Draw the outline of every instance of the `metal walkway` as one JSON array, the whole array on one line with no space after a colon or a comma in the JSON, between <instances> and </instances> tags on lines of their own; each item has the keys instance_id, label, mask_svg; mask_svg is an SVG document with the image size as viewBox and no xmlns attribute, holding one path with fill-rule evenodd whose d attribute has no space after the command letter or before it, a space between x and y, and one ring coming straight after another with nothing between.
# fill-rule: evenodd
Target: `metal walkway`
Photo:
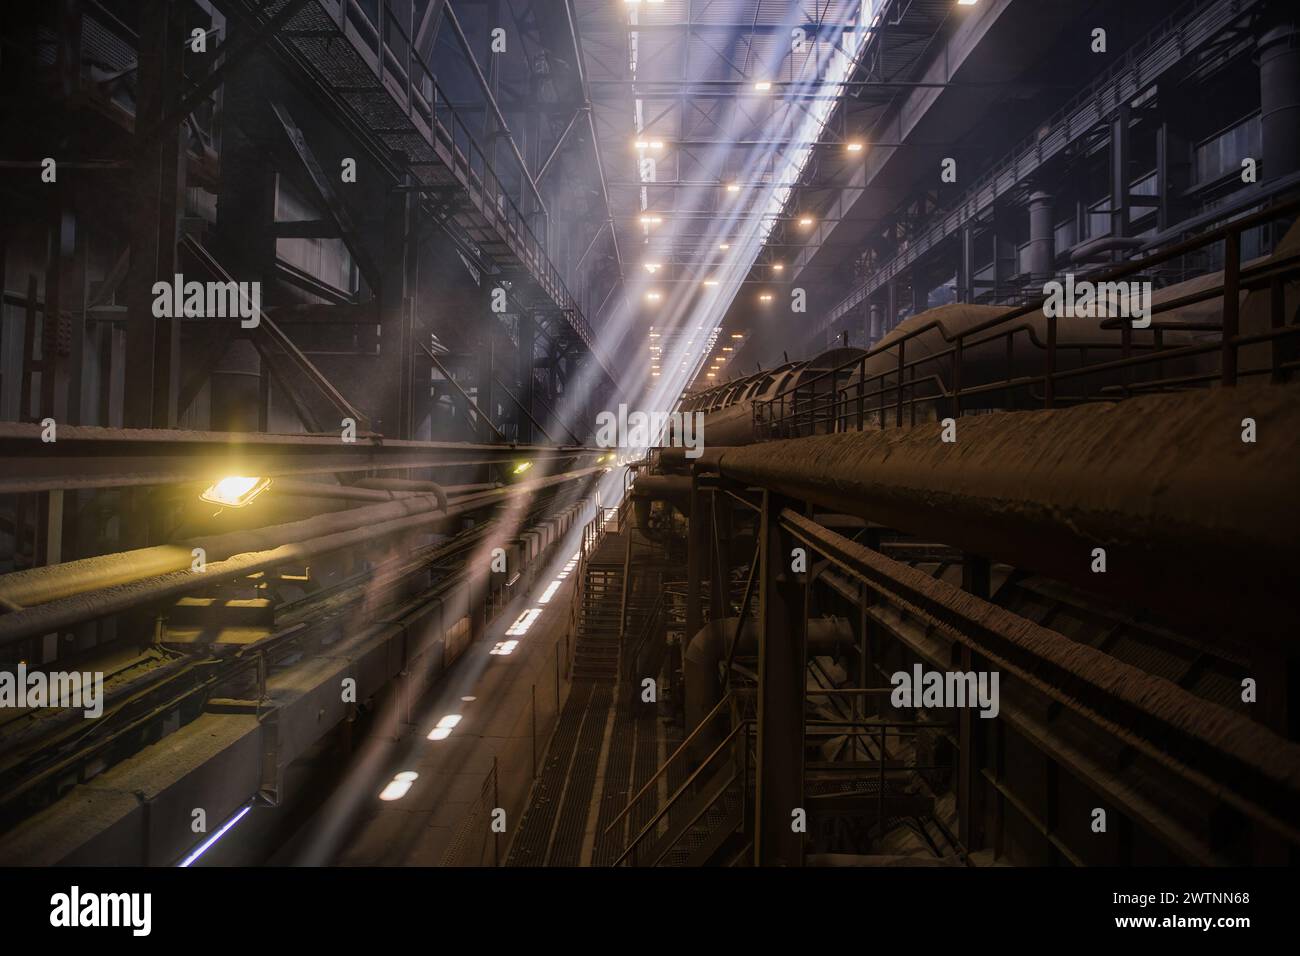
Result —
<instances>
[{"instance_id":1,"label":"metal walkway","mask_svg":"<svg viewBox=\"0 0 1300 956\"><path fill-rule=\"evenodd\" d=\"M560 313L564 330L584 346L613 382L606 363L596 350L594 333L547 252L548 214L512 140L501 163L498 149L484 149L437 82L430 64L410 36L415 27L396 18L391 7L381 4L382 31L365 5L351 0L310 0L277 32L274 43L286 61L314 81L321 93L332 100L354 129L378 145L380 155L392 156L397 176L409 178L407 189L418 191L441 206L443 223L457 236L477 268L510 280L512 294L544 318ZM283 6L282 1L261 8L250 0L242 0L246 17L273 17ZM450 7L445 13L459 37L459 26Z\"/></svg>"}]
</instances>

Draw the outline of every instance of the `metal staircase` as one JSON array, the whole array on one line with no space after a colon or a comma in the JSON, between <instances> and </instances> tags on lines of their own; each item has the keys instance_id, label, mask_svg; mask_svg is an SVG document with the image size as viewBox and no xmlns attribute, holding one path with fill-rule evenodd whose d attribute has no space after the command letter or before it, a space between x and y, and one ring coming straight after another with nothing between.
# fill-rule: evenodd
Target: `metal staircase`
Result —
<instances>
[{"instance_id":1,"label":"metal staircase","mask_svg":"<svg viewBox=\"0 0 1300 956\"><path fill-rule=\"evenodd\" d=\"M622 624L623 593L626 574L624 563L625 538L621 532L607 533L585 564L580 599L577 610L575 647L572 675L575 680L588 679L612 682L617 678Z\"/></svg>"}]
</instances>

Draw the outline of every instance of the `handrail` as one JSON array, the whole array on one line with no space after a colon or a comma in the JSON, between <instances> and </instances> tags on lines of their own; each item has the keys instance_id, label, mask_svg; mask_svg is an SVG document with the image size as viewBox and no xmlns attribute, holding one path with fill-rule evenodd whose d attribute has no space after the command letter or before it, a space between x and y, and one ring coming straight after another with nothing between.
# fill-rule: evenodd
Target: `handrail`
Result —
<instances>
[{"instance_id":1,"label":"handrail","mask_svg":"<svg viewBox=\"0 0 1300 956\"><path fill-rule=\"evenodd\" d=\"M1145 258L1134 260L1109 270L1078 274L1081 281L1108 281L1144 271L1146 266L1160 263L1228 238L1232 234L1270 222L1288 213L1300 211L1300 198L1266 208L1250 216L1235 220L1211 232L1184 241ZM866 351L865 355L849 360L834 368L825 370L812 378L786 387L763 402L767 404L834 374L851 369L863 360L888 351L896 345L932 329L937 329L948 343L991 329L1008 320L1023 317L1041 310L1048 297L1043 296L1001 315L991 317L953 336L948 336L939 320L933 319L886 343L882 341ZM1214 297L1205 293L1205 298ZM936 357L932 353L927 359ZM1153 313L1159 309L1153 306ZM1262 263L1256 269L1266 265Z\"/></svg>"},{"instance_id":2,"label":"handrail","mask_svg":"<svg viewBox=\"0 0 1300 956\"><path fill-rule=\"evenodd\" d=\"M604 361L595 353L595 334L548 253L549 242L541 240L503 184L486 152L437 81L432 68L390 6L379 3L377 24L358 0L319 0L340 36L367 59L374 54L374 68L380 84L399 101L412 120L415 131L435 147L440 143L450 148L453 171L464 176L472 194L476 187L481 199L470 199L481 214L490 207L501 221L507 246L518 246L516 253L531 275L565 315L569 325L604 369ZM484 89L486 100L502 125L515 164L510 169L519 182L522 197L524 187L529 187L544 220L550 222L545 203L489 91ZM463 51L481 84L484 80L472 55L466 47ZM463 48L465 39L453 17L453 28ZM426 123L430 132L425 136L419 124ZM357 38L355 43L348 33L349 25ZM397 91L392 84L404 85L404 90Z\"/></svg>"},{"instance_id":3,"label":"handrail","mask_svg":"<svg viewBox=\"0 0 1300 956\"><path fill-rule=\"evenodd\" d=\"M629 800L623 810L613 819L604 832L608 834L631 810L634 805L646 794L678 756L684 751L719 712L723 706L730 701L732 695L726 694L714 708L681 743L678 747L658 769L635 796Z\"/></svg>"},{"instance_id":4,"label":"handrail","mask_svg":"<svg viewBox=\"0 0 1300 956\"><path fill-rule=\"evenodd\" d=\"M745 719L738 722L728 735L690 775L677 790L664 804L654 816L630 842L623 852L612 865L617 866L631 853L647 834L653 831L663 817L682 795L689 790L695 781L713 761L715 757L730 745L738 733L747 729L752 720Z\"/></svg>"},{"instance_id":5,"label":"handrail","mask_svg":"<svg viewBox=\"0 0 1300 956\"><path fill-rule=\"evenodd\" d=\"M662 590L657 596L649 614L641 626L636 643L631 652L628 659L628 671L627 675L629 686L632 680L632 669L642 648L662 617L664 608L664 594Z\"/></svg>"},{"instance_id":6,"label":"handrail","mask_svg":"<svg viewBox=\"0 0 1300 956\"><path fill-rule=\"evenodd\" d=\"M1065 147L1072 141L1068 130L1082 127L1071 121L1087 105L1108 99L1114 105L1130 100L1140 89L1126 96L1122 92L1103 99L1102 92L1147 63L1155 48L1168 42L1177 29L1178 34L1174 39L1180 56L1186 56L1183 34L1194 18L1203 18L1214 0L1200 0L1195 10L1176 10L1124 52L1122 60L1096 78L1057 110L1040 129L1053 130L1045 138L1039 130L1026 136L981 175L977 182L936 215L941 221L924 235L915 238L914 245L936 242L931 236L955 216L982 208L982 198L992 192L994 200L1007 191L998 186L1010 176L1018 183L1021 179L1016 174L1027 158L1041 157L1043 144L1058 133L1063 123L1066 130ZM819 325L819 332L866 299L869 281L864 281L833 306ZM913 261L901 262L910 253L910 249L898 251L885 267L895 275ZM1241 9L1232 11L1230 19L1218 29L1223 29L1250 11ZM1098 108L1099 119L1106 115Z\"/></svg>"},{"instance_id":7,"label":"handrail","mask_svg":"<svg viewBox=\"0 0 1300 956\"><path fill-rule=\"evenodd\" d=\"M739 772L733 766L729 777L713 798L699 807L675 838L662 847L657 855L649 862L649 866L656 866L709 811L718 801L723 798L739 776Z\"/></svg>"},{"instance_id":8,"label":"handrail","mask_svg":"<svg viewBox=\"0 0 1300 956\"><path fill-rule=\"evenodd\" d=\"M924 400L951 399L955 417L961 414L961 396L1042 383L1044 406L1053 407L1056 381L1220 351L1223 355L1219 374L1197 380L1219 378L1228 386L1237 382L1237 350L1246 345L1300 333L1295 327L1284 324L1266 332L1240 336L1236 302L1242 290L1278 287L1283 277L1296 273L1300 255L1270 256L1243 270L1239 264L1243 232L1300 212L1300 199L1293 198L1231 221L1215 229L1130 262L1082 274L1079 281L1109 282L1147 271L1153 266L1221 242L1225 243L1223 283L1151 306L1152 316L1220 296L1226 302L1223 326L1204 327L1198 322L1193 331L1223 330L1219 341L1168 349L1161 348L1161 333L1182 328L1186 323L1152 324L1153 343L1134 342L1130 326L1121 324L1118 343L1058 342L1055 317L1047 316L1045 370L1038 375L1009 377L962 388L961 379L962 350L1007 340L1024 331L1035 345L1042 345L1033 327L1021 320L1043 309L1047 295L950 334L937 317L881 343L854 358L782 389L770 399L754 402L754 422L760 430L783 432L782 426L797 426L805 415L815 431L819 420L812 415L818 408L844 403L844 410L826 417L836 424L856 415L858 431L864 427L868 383L880 384L870 395L881 399L878 410L884 427L885 393L894 394L895 426L901 425L904 404L915 406L918 385L932 378L938 382L938 394ZM1103 350L1116 347L1126 351L1123 359L1059 370L1056 359L1060 350ZM906 343L926 333L936 333L947 346L908 361ZM915 379L916 368L948 358L953 361L951 389L936 375ZM868 360L887 355L898 359L889 368L867 376ZM838 386L839 377L857 368L857 379ZM833 377L833 388L818 390L816 384ZM908 369L914 374L910 381L903 378Z\"/></svg>"}]
</instances>

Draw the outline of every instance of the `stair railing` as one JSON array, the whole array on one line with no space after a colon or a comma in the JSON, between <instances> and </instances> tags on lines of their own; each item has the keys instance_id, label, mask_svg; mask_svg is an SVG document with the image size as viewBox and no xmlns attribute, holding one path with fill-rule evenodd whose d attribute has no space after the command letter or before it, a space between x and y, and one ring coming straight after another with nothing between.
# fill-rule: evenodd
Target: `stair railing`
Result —
<instances>
[{"instance_id":1,"label":"stair railing","mask_svg":"<svg viewBox=\"0 0 1300 956\"><path fill-rule=\"evenodd\" d=\"M657 596L655 602L640 628L635 643L627 657L624 684L625 689L624 700L629 707L636 688L635 672L639 655L652 634L657 632L663 619L665 608L665 600L662 590Z\"/></svg>"},{"instance_id":2,"label":"stair railing","mask_svg":"<svg viewBox=\"0 0 1300 956\"><path fill-rule=\"evenodd\" d=\"M613 865L639 865L640 846L658 830L659 822L687 795L694 791L698 781L708 779L710 770L720 756L732 757L738 737L743 748L747 746L752 721L747 719L738 722L723 740L687 778L634 837ZM733 760L728 778L711 799L703 803L668 841L655 848L654 856L647 861L648 865L657 865L687 832L692 829L730 788L741 772Z\"/></svg>"}]
</instances>

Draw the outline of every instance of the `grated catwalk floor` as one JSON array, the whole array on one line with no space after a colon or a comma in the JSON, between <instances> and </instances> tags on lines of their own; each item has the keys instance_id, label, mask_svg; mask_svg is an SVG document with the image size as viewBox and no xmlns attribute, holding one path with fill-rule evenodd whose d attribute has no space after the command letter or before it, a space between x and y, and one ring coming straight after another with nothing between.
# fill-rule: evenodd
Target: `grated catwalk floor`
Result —
<instances>
[{"instance_id":1,"label":"grated catwalk floor","mask_svg":"<svg viewBox=\"0 0 1300 956\"><path fill-rule=\"evenodd\" d=\"M520 822L519 832L512 842L507 862L507 866L541 866L547 863L554 823L565 792L576 744L594 689L593 681L575 681L571 688L546 756L544 766L530 796L528 805Z\"/></svg>"},{"instance_id":2,"label":"grated catwalk floor","mask_svg":"<svg viewBox=\"0 0 1300 956\"><path fill-rule=\"evenodd\" d=\"M580 606L576 661L583 660L583 651L602 644L613 645L605 667L574 668L574 681L505 864L512 866L611 866L654 811L658 799L644 799L635 812L610 829L631 796L651 778L661 758L660 727L654 704L622 700L619 629L625 539L618 533L607 534L586 569L585 603ZM642 622L637 611L629 614L638 628Z\"/></svg>"}]
</instances>

